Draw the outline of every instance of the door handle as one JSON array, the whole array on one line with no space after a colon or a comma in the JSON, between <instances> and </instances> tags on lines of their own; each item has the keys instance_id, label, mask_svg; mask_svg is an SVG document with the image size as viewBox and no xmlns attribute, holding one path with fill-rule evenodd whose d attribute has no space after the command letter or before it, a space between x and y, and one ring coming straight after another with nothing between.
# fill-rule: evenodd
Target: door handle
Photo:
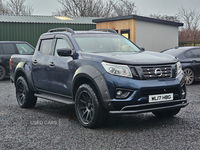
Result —
<instances>
[{"instance_id":1,"label":"door handle","mask_svg":"<svg viewBox=\"0 0 200 150\"><path fill-rule=\"evenodd\" d=\"M194 60L191 62L195 63L198 61Z\"/></svg>"},{"instance_id":2,"label":"door handle","mask_svg":"<svg viewBox=\"0 0 200 150\"><path fill-rule=\"evenodd\" d=\"M35 66L37 64L37 60L34 60L33 63Z\"/></svg>"},{"instance_id":3,"label":"door handle","mask_svg":"<svg viewBox=\"0 0 200 150\"><path fill-rule=\"evenodd\" d=\"M54 67L55 66L54 62L50 62L52 63L49 63L50 67Z\"/></svg>"}]
</instances>

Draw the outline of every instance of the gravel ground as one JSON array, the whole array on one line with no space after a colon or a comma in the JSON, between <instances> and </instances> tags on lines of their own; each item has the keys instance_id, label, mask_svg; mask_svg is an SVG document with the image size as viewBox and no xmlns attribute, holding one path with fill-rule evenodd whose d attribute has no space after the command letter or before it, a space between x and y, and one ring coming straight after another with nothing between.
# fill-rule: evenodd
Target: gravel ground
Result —
<instances>
[{"instance_id":1,"label":"gravel ground","mask_svg":"<svg viewBox=\"0 0 200 150\"><path fill-rule=\"evenodd\" d=\"M166 119L159 119L155 117L150 113L126 116L111 116L110 119L105 127L97 129L86 129L80 125L76 117L73 107L58 103L40 99L39 98L35 108L31 109L25 109L19 108L16 100L14 84L13 86L8 79L0 82L0 150L9 149L64 149L71 150L69 149L88 150L123 150L156 150L160 149L165 150L200 150L200 83L196 83L187 87L187 98L190 104L185 108L182 109L174 118Z\"/></svg>"}]
</instances>

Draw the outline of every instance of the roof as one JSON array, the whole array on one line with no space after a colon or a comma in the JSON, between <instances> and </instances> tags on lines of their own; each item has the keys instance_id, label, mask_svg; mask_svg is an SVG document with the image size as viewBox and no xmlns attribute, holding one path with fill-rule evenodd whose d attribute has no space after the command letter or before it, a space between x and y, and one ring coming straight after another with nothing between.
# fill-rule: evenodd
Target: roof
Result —
<instances>
[{"instance_id":1,"label":"roof","mask_svg":"<svg viewBox=\"0 0 200 150\"><path fill-rule=\"evenodd\" d=\"M26 43L28 42L22 41L0 41L0 44L5 43Z\"/></svg>"},{"instance_id":2,"label":"roof","mask_svg":"<svg viewBox=\"0 0 200 150\"><path fill-rule=\"evenodd\" d=\"M94 19L100 18L98 17L75 17L71 18L55 16L20 16L4 15L0 15L0 22L4 22L21 23L47 23L52 24L50 23L63 24L96 24L91 21Z\"/></svg>"},{"instance_id":3,"label":"roof","mask_svg":"<svg viewBox=\"0 0 200 150\"><path fill-rule=\"evenodd\" d=\"M183 26L183 23L176 22L163 20L152 18L142 16L134 15L129 15L127 16L123 16L117 17L107 18L93 19L92 21L95 23L105 22L112 21L122 20L133 19L143 21L151 22L156 23L169 25L174 26Z\"/></svg>"}]
</instances>

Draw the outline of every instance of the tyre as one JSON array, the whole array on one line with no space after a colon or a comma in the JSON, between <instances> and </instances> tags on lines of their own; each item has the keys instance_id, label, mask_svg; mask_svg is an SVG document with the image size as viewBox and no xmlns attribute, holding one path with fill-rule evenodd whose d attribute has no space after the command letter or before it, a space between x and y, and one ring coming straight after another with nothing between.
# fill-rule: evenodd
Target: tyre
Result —
<instances>
[{"instance_id":1,"label":"tyre","mask_svg":"<svg viewBox=\"0 0 200 150\"><path fill-rule=\"evenodd\" d=\"M0 65L0 80L3 80L4 79L6 75L6 71L4 67Z\"/></svg>"},{"instance_id":2,"label":"tyre","mask_svg":"<svg viewBox=\"0 0 200 150\"><path fill-rule=\"evenodd\" d=\"M189 68L185 68L184 71L186 83L186 85L189 85L193 83L194 79L194 74L193 70Z\"/></svg>"},{"instance_id":3,"label":"tyre","mask_svg":"<svg viewBox=\"0 0 200 150\"><path fill-rule=\"evenodd\" d=\"M31 108L35 106L37 101L37 97L35 97L33 92L31 91L30 90L26 81L24 78L24 77L21 76L17 79L16 84L16 93L17 101L20 107L23 108Z\"/></svg>"},{"instance_id":4,"label":"tyre","mask_svg":"<svg viewBox=\"0 0 200 150\"><path fill-rule=\"evenodd\" d=\"M86 84L82 84L78 89L75 96L75 109L77 117L82 126L86 127L87 128L95 128L99 127L105 123L108 117L108 111L104 110L100 102L100 99L95 89L92 85Z\"/></svg>"},{"instance_id":5,"label":"tyre","mask_svg":"<svg viewBox=\"0 0 200 150\"><path fill-rule=\"evenodd\" d=\"M168 118L172 117L177 114L179 113L180 109L179 107L178 109L174 109L166 110L156 111L152 112L156 117L161 118Z\"/></svg>"}]
</instances>

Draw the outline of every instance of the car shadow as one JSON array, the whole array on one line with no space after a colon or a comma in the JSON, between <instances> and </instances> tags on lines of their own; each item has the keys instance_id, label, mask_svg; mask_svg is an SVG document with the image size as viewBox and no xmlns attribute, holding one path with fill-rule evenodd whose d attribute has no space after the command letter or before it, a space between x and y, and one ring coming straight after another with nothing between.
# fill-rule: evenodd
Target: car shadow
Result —
<instances>
[{"instance_id":1,"label":"car shadow","mask_svg":"<svg viewBox=\"0 0 200 150\"><path fill-rule=\"evenodd\" d=\"M33 110L38 111L42 113L48 114L54 116L52 117L62 118L67 117L67 118L72 120L76 120L76 116L74 106L72 105L68 105L57 102L55 102L47 100L41 100L43 101L38 101L38 102L34 108L33 109Z\"/></svg>"},{"instance_id":2,"label":"car shadow","mask_svg":"<svg viewBox=\"0 0 200 150\"><path fill-rule=\"evenodd\" d=\"M196 85L200 84L200 81L195 81L191 84L189 85L185 85L188 86Z\"/></svg>"},{"instance_id":3,"label":"car shadow","mask_svg":"<svg viewBox=\"0 0 200 150\"><path fill-rule=\"evenodd\" d=\"M144 130L142 129L150 130L154 128L161 128L167 126L179 125L183 123L182 121L183 121L178 115L174 117L170 118L165 118L161 119L156 117L151 113L144 113L142 114L122 115L110 115L107 122L104 126L99 128L98 130L105 130L103 129L109 130L114 129L127 130ZM42 114L46 116L47 115L53 117L53 118L66 119L70 122L70 124L74 126L75 125L81 127L76 116L75 110L73 105L68 105L50 101L42 100L43 101L38 101L37 105L32 110L32 111L41 113ZM67 123L66 126L68 126Z\"/></svg>"},{"instance_id":4,"label":"car shadow","mask_svg":"<svg viewBox=\"0 0 200 150\"><path fill-rule=\"evenodd\" d=\"M181 123L182 125L182 120L178 115L170 118L159 118L155 117L152 113L145 113L141 114L123 115L111 116L109 122L108 120L107 127L105 128L115 129L119 128L122 130L127 130L125 129L134 130L144 130L144 129L148 130L148 129L150 130L154 128L162 128L166 126L172 126L177 125Z\"/></svg>"},{"instance_id":5,"label":"car shadow","mask_svg":"<svg viewBox=\"0 0 200 150\"><path fill-rule=\"evenodd\" d=\"M10 79L10 77L8 76L4 78L5 79L0 80L0 82L7 81L11 80Z\"/></svg>"}]
</instances>

